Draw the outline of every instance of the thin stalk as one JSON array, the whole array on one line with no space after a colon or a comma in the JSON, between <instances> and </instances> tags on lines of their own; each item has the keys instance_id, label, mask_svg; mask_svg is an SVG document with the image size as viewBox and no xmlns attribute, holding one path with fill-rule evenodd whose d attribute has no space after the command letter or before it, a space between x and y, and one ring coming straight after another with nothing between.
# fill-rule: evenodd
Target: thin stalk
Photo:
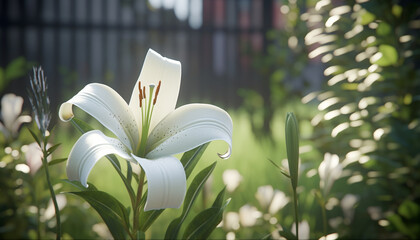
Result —
<instances>
[{"instance_id":1,"label":"thin stalk","mask_svg":"<svg viewBox=\"0 0 420 240\"><path fill-rule=\"evenodd\" d=\"M37 180L36 182L35 177L34 175L33 184L33 196L35 203L35 204L37 208L36 218L37 222L37 239L40 240L41 238L41 230L40 223L41 225L40 216L40 209L39 202L37 196Z\"/></svg>"},{"instance_id":2,"label":"thin stalk","mask_svg":"<svg viewBox=\"0 0 420 240\"><path fill-rule=\"evenodd\" d=\"M321 205L322 211L323 223L323 227L324 235L326 238L327 234L327 223L326 210L324 200L322 204Z\"/></svg>"},{"instance_id":3,"label":"thin stalk","mask_svg":"<svg viewBox=\"0 0 420 240\"><path fill-rule=\"evenodd\" d=\"M51 196L53 203L55 211L56 221L56 229L57 233L56 234L56 238L57 240L61 239L61 227L60 214L57 202L55 193L51 182L48 168L48 164L46 156L47 156L47 149L46 144L44 141L43 151L43 155L42 159L45 171L46 177L46 178Z\"/></svg>"},{"instance_id":4,"label":"thin stalk","mask_svg":"<svg viewBox=\"0 0 420 240\"><path fill-rule=\"evenodd\" d=\"M133 229L132 235L137 236L139 220L140 209L141 201L143 190L145 174L143 169L141 169L141 171L139 179L139 183L138 188L136 201L135 206L133 206Z\"/></svg>"},{"instance_id":5,"label":"thin stalk","mask_svg":"<svg viewBox=\"0 0 420 240\"><path fill-rule=\"evenodd\" d=\"M296 238L299 239L299 229L298 224L299 226L298 217L298 209L297 198L296 189L293 189L294 210L295 224Z\"/></svg>"}]
</instances>

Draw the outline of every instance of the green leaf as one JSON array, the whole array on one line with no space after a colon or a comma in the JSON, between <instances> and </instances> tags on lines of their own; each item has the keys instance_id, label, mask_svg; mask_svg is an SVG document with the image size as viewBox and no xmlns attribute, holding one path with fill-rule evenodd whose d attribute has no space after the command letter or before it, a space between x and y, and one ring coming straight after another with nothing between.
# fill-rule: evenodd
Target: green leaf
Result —
<instances>
[{"instance_id":1,"label":"green leaf","mask_svg":"<svg viewBox=\"0 0 420 240\"><path fill-rule=\"evenodd\" d=\"M58 158L60 159L55 159L49 162L48 165L49 166L50 166L64 162L68 159L66 158Z\"/></svg>"},{"instance_id":2,"label":"green leaf","mask_svg":"<svg viewBox=\"0 0 420 240\"><path fill-rule=\"evenodd\" d=\"M388 215L388 219L395 228L397 228L398 231L406 235L412 237L410 238L415 239L415 235L414 234L404 222L400 216L396 214L394 214L389 216Z\"/></svg>"},{"instance_id":3,"label":"green leaf","mask_svg":"<svg viewBox=\"0 0 420 240\"><path fill-rule=\"evenodd\" d=\"M75 117L73 117L70 121L80 132L85 133L89 131L94 130L91 126L84 121Z\"/></svg>"},{"instance_id":4,"label":"green leaf","mask_svg":"<svg viewBox=\"0 0 420 240\"><path fill-rule=\"evenodd\" d=\"M375 20L376 16L373 14L367 11L363 11L363 12L360 17L360 24L365 25L369 24L370 23Z\"/></svg>"},{"instance_id":5,"label":"green leaf","mask_svg":"<svg viewBox=\"0 0 420 240\"><path fill-rule=\"evenodd\" d=\"M186 173L186 178L188 179L191 173L204 152L207 147L210 143L206 143L196 148L184 153L180 160L184 167L184 169ZM140 225L139 229L144 232L147 230L160 215L164 210L165 209L159 210L155 210L144 212L143 207L145 203L145 197L143 197L142 202L142 209L140 215Z\"/></svg>"},{"instance_id":6,"label":"green leaf","mask_svg":"<svg viewBox=\"0 0 420 240\"><path fill-rule=\"evenodd\" d=\"M380 22L377 29L376 30L377 34L380 36L385 36L391 33L392 28L391 27L388 23L381 21L383 22Z\"/></svg>"},{"instance_id":7,"label":"green leaf","mask_svg":"<svg viewBox=\"0 0 420 240\"><path fill-rule=\"evenodd\" d=\"M47 156L51 155L61 144L62 143L59 143L54 145L48 149L47 150Z\"/></svg>"},{"instance_id":8,"label":"green leaf","mask_svg":"<svg viewBox=\"0 0 420 240\"><path fill-rule=\"evenodd\" d=\"M183 154L183 155L180 160L184 167L185 172L187 179L195 167L198 161L201 157L208 146L210 144L208 143L202 145Z\"/></svg>"},{"instance_id":9,"label":"green leaf","mask_svg":"<svg viewBox=\"0 0 420 240\"><path fill-rule=\"evenodd\" d=\"M165 209L157 210L153 210L145 212L144 213L143 207L142 207L140 215L139 228L141 231L145 232L153 223L160 215Z\"/></svg>"},{"instance_id":10,"label":"green leaf","mask_svg":"<svg viewBox=\"0 0 420 240\"><path fill-rule=\"evenodd\" d=\"M39 146L41 146L41 142L38 137L32 130L28 128L29 131L32 136Z\"/></svg>"},{"instance_id":11,"label":"green leaf","mask_svg":"<svg viewBox=\"0 0 420 240\"><path fill-rule=\"evenodd\" d=\"M129 223L128 214L124 206L116 199L107 193L100 191L82 191L80 192L68 192L82 198L90 204L98 213L104 221L110 231L112 235L115 239L125 239L129 229Z\"/></svg>"},{"instance_id":12,"label":"green leaf","mask_svg":"<svg viewBox=\"0 0 420 240\"><path fill-rule=\"evenodd\" d=\"M281 167L276 164L273 160L269 159L268 159L278 170L279 168L279 170L285 177L290 178L290 175L286 172L288 171L286 171Z\"/></svg>"},{"instance_id":13,"label":"green leaf","mask_svg":"<svg viewBox=\"0 0 420 240\"><path fill-rule=\"evenodd\" d=\"M213 164L204 169L195 177L187 191L181 216L171 222L167 230L165 235L165 239L177 239L178 234L182 224L190 211L194 202L208 178L210 176L216 165L216 161Z\"/></svg>"},{"instance_id":14,"label":"green leaf","mask_svg":"<svg viewBox=\"0 0 420 240\"><path fill-rule=\"evenodd\" d=\"M96 191L97 189L93 184L89 183L88 188L84 187L79 181L73 181L66 179L59 179L58 182L63 183L63 187L60 191L64 193L64 191L68 192L72 192L76 190L81 191Z\"/></svg>"},{"instance_id":15,"label":"green leaf","mask_svg":"<svg viewBox=\"0 0 420 240\"><path fill-rule=\"evenodd\" d=\"M415 203L414 202L409 200L405 200L398 208L398 213L407 219L414 219L420 217L420 206Z\"/></svg>"},{"instance_id":16,"label":"green leaf","mask_svg":"<svg viewBox=\"0 0 420 240\"><path fill-rule=\"evenodd\" d=\"M222 220L223 216L223 212L226 207L229 204L230 200L229 198L222 207L225 191L225 187L222 191L220 191L213 204L212 207L203 211L196 216L194 218L187 227L183 235L183 239L207 239L213 231Z\"/></svg>"}]
</instances>

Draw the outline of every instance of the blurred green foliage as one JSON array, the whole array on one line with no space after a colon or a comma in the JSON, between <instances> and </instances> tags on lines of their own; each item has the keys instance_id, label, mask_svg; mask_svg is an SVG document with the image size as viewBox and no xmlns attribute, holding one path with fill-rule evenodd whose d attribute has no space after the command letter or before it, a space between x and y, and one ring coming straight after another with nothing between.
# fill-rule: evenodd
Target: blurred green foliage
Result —
<instances>
[{"instance_id":1,"label":"blurred green foliage","mask_svg":"<svg viewBox=\"0 0 420 240\"><path fill-rule=\"evenodd\" d=\"M21 77L24 76L29 68L29 66L24 57L19 57L12 61L4 68L0 68L0 93L3 93L9 83L13 80Z\"/></svg>"},{"instance_id":2,"label":"blurred green foliage","mask_svg":"<svg viewBox=\"0 0 420 240\"><path fill-rule=\"evenodd\" d=\"M399 238L415 238L419 235L420 223L418 214L420 193L420 175L418 170L420 166L420 125L420 76L419 65L420 3L415 1L378 0L362 1L303 1L283 1L284 19L284 28L270 32L267 36L272 42L267 49L267 54L256 60L256 66L269 83L270 91L246 90L241 93L245 96L244 106L250 113L253 129L257 136L266 136L272 134L273 116L274 112L286 108L296 95L305 91L296 92L286 80L295 74L301 74L306 65L312 62L321 62L324 68L325 84L321 91L313 92L302 98L303 104L318 107L319 113L311 119L313 133L310 139L317 152L337 154L345 170L333 192L323 200L325 204L334 199L343 201L346 194L351 194L357 198L353 216L345 221L344 212L336 207L330 208L327 213L329 220L329 232L338 232L340 237L357 238L379 238L389 236ZM316 224L309 218L312 231L320 231L322 225ZM298 114L297 119L306 119L307 114ZM309 161L312 157L302 157L303 163ZM297 36L297 44L290 44L295 42L291 36Z\"/></svg>"}]
</instances>

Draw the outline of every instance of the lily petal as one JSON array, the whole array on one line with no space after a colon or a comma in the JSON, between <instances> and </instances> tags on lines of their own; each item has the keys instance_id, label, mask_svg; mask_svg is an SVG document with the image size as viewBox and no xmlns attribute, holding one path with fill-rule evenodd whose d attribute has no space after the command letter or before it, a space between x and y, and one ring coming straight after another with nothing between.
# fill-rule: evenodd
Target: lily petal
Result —
<instances>
[{"instance_id":1,"label":"lily petal","mask_svg":"<svg viewBox=\"0 0 420 240\"><path fill-rule=\"evenodd\" d=\"M149 49L146 56L139 78L134 86L131 98L129 104L130 107L135 116L138 126L141 126L141 110L139 106L139 92L138 85L140 80L142 86L146 86L146 95L149 95L148 86L151 85L158 85L159 81L161 81L161 86L157 101L154 109L150 127L151 129L168 114L174 110L177 102L179 92L181 77L181 63L178 61L163 57L159 54L151 49Z\"/></svg>"},{"instance_id":2,"label":"lily petal","mask_svg":"<svg viewBox=\"0 0 420 240\"><path fill-rule=\"evenodd\" d=\"M127 104L121 96L111 88L105 85L96 83L92 83L87 85L71 99L61 105L59 111L59 116L62 121L69 121L73 116L72 105L75 105L83 110L98 120L102 124L113 132L124 145L128 147L131 151L135 150L139 138L138 125Z\"/></svg>"},{"instance_id":3,"label":"lily petal","mask_svg":"<svg viewBox=\"0 0 420 240\"><path fill-rule=\"evenodd\" d=\"M119 140L105 136L101 131L97 130L93 130L86 133L81 136L75 144L72 149L69 155L66 168L68 179L80 181L83 186L87 187L87 179L90 172L94 165L103 157L109 154L116 154L127 160L133 161L127 150L124 146Z\"/></svg>"},{"instance_id":4,"label":"lily petal","mask_svg":"<svg viewBox=\"0 0 420 240\"><path fill-rule=\"evenodd\" d=\"M179 107L162 120L152 131L149 136L146 148L146 158L158 158L164 156L168 156L190 150L205 143L215 140L223 140L230 145L227 153L223 155L218 154L222 158L229 158L232 145L232 121L228 113L222 109L213 105L205 104L189 104Z\"/></svg>"},{"instance_id":5,"label":"lily petal","mask_svg":"<svg viewBox=\"0 0 420 240\"><path fill-rule=\"evenodd\" d=\"M139 157L132 154L132 156L141 166L145 172L147 179L148 188L147 199L145 207L145 211L169 208L179 208L181 205L184 199L186 191L186 177L182 163L174 157L164 157L152 160Z\"/></svg>"}]
</instances>

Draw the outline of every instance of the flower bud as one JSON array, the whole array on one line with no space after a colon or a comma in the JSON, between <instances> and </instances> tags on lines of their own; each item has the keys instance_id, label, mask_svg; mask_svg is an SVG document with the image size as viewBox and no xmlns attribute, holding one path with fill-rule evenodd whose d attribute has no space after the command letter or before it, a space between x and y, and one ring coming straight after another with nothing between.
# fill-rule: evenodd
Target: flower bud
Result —
<instances>
[{"instance_id":1,"label":"flower bud","mask_svg":"<svg viewBox=\"0 0 420 240\"><path fill-rule=\"evenodd\" d=\"M299 135L298 124L296 119L293 113L287 113L286 120L285 132L286 138L286 145L290 176L293 188L296 189L298 181L299 156Z\"/></svg>"}]
</instances>

